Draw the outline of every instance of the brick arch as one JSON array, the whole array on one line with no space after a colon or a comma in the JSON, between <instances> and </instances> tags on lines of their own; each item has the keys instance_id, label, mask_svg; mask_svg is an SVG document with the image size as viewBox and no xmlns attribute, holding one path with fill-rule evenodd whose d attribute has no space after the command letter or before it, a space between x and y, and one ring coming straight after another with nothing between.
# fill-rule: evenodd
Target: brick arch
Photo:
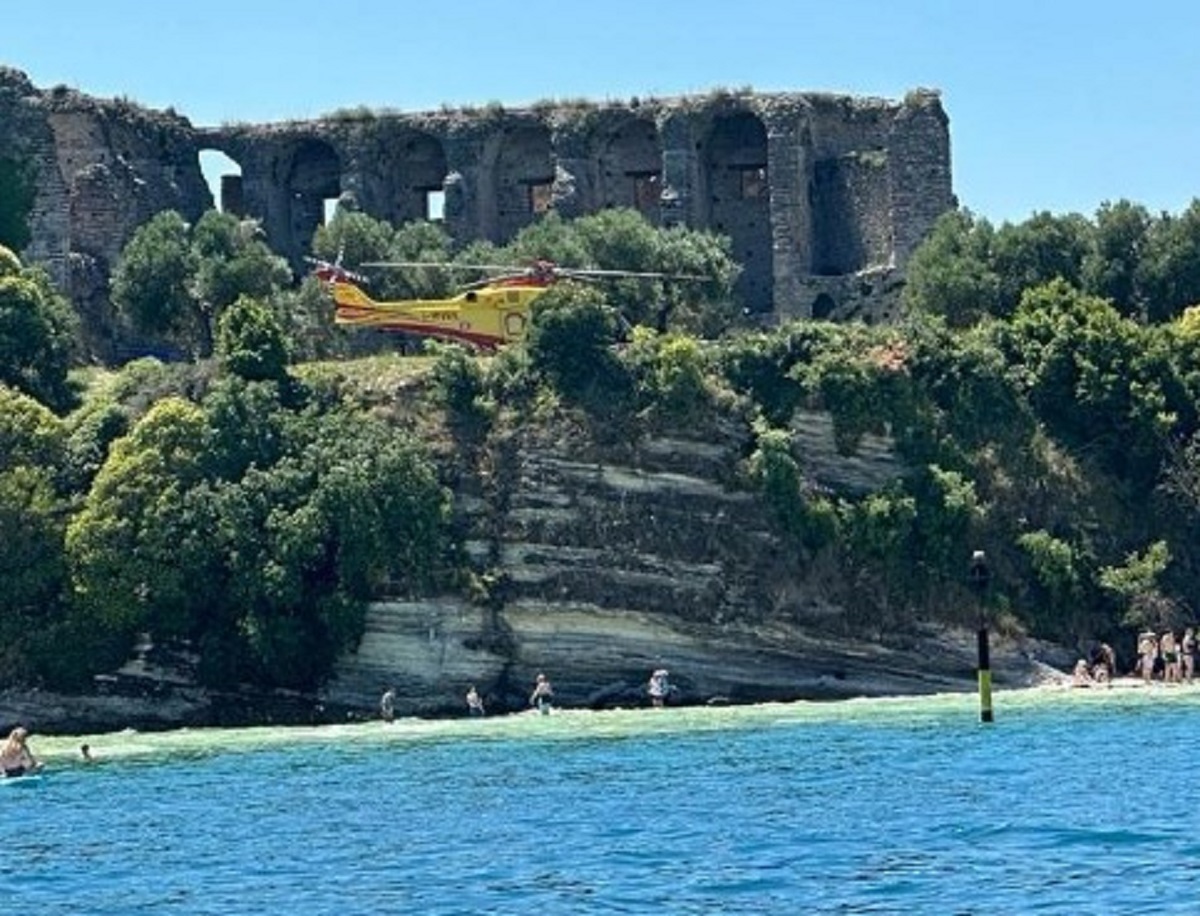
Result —
<instances>
[{"instance_id":1,"label":"brick arch","mask_svg":"<svg viewBox=\"0 0 1200 916\"><path fill-rule=\"evenodd\" d=\"M282 160L283 188L287 214L286 222L288 238L283 250L295 264L310 247L312 236L317 227L324 224L326 202L340 197L342 168L340 157L332 145L320 139L307 137L293 143Z\"/></svg>"},{"instance_id":2,"label":"brick arch","mask_svg":"<svg viewBox=\"0 0 1200 916\"><path fill-rule=\"evenodd\" d=\"M495 208L494 240L503 243L509 241L524 227L535 221L549 205L548 197L555 175L554 160L550 130L540 124L523 124L504 128L496 143L492 170Z\"/></svg>"},{"instance_id":3,"label":"brick arch","mask_svg":"<svg viewBox=\"0 0 1200 916\"><path fill-rule=\"evenodd\" d=\"M388 188L383 208L387 219L397 224L430 217L433 200L442 193L445 179L449 172L445 149L441 141L433 135L421 131L411 130L397 136L388 144L385 165Z\"/></svg>"},{"instance_id":4,"label":"brick arch","mask_svg":"<svg viewBox=\"0 0 1200 916\"><path fill-rule=\"evenodd\" d=\"M831 320L837 307L836 301L829 293L821 292L815 298L811 307L811 317L815 320Z\"/></svg>"},{"instance_id":5,"label":"brick arch","mask_svg":"<svg viewBox=\"0 0 1200 916\"><path fill-rule=\"evenodd\" d=\"M662 178L662 147L657 127L651 119L632 117L624 121L604 137L600 151L600 203L602 207L627 207L636 209L655 225L660 223L660 198Z\"/></svg>"},{"instance_id":6,"label":"brick arch","mask_svg":"<svg viewBox=\"0 0 1200 916\"><path fill-rule=\"evenodd\" d=\"M772 305L773 271L770 216L770 185L768 167L767 132L761 119L749 111L740 111L715 117L702 147L703 186L706 192L707 223L710 228L731 238L733 256L744 268L735 288L744 306L754 313L770 312Z\"/></svg>"},{"instance_id":7,"label":"brick arch","mask_svg":"<svg viewBox=\"0 0 1200 916\"><path fill-rule=\"evenodd\" d=\"M215 147L201 146L197 152L198 161L216 209L240 217L247 215L243 189L242 164L234 157Z\"/></svg>"}]
</instances>

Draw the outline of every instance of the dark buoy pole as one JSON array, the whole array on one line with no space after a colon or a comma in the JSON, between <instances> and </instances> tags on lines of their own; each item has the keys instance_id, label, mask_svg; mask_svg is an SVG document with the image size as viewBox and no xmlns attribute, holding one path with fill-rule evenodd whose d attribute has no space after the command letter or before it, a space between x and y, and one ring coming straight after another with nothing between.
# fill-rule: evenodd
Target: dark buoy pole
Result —
<instances>
[{"instance_id":1,"label":"dark buoy pole","mask_svg":"<svg viewBox=\"0 0 1200 916\"><path fill-rule=\"evenodd\" d=\"M978 632L978 681L980 700L980 721L984 723L990 723L994 721L993 714L991 684L989 633L987 624L984 620L980 625Z\"/></svg>"},{"instance_id":2,"label":"dark buoy pole","mask_svg":"<svg viewBox=\"0 0 1200 916\"><path fill-rule=\"evenodd\" d=\"M985 554L982 550L977 550L972 553L969 575L971 587L976 592L979 601L978 660L977 672L980 703L980 721L984 723L994 722L992 702L989 635L985 602L988 581L990 577Z\"/></svg>"}]
</instances>

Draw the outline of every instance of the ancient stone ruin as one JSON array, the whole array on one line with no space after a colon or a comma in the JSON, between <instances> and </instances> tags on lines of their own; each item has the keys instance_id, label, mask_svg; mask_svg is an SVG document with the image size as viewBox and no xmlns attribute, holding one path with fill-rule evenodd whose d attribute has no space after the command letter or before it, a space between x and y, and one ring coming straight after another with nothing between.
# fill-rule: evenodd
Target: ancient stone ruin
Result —
<instances>
[{"instance_id":1,"label":"ancient stone ruin","mask_svg":"<svg viewBox=\"0 0 1200 916\"><path fill-rule=\"evenodd\" d=\"M939 215L953 206L947 117L936 92L918 89L899 101L828 94L715 91L707 95L598 102L544 102L518 110L492 106L410 114L356 110L307 121L197 127L173 111L152 111L124 100L100 100L63 87L39 91L21 72L0 67L0 211L9 214L0 227L27 259L42 263L70 295L94 331L107 306L107 275L136 226L168 207L193 220L213 206L260 220L270 245L300 267L314 230L340 202L394 223L423 218L440 220L457 243L483 238L502 243L551 208L569 218L609 207L635 207L655 224L706 228L728 235L744 271L737 290L747 311L769 318L816 317L890 319L906 261ZM226 154L238 168L221 177L220 202L214 201L200 164L206 150Z\"/></svg>"}]
</instances>

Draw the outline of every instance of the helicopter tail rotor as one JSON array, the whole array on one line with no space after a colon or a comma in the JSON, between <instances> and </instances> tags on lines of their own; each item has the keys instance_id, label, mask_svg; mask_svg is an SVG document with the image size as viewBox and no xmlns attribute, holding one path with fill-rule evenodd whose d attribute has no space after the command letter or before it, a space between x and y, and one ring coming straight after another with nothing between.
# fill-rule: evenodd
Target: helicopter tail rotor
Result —
<instances>
[{"instance_id":1,"label":"helicopter tail rotor","mask_svg":"<svg viewBox=\"0 0 1200 916\"><path fill-rule=\"evenodd\" d=\"M314 267L313 273L319 279L326 283L337 282L349 282L366 285L370 281L365 275L349 270L341 265L341 255L339 254L338 260L334 262L307 256L303 259Z\"/></svg>"}]
</instances>

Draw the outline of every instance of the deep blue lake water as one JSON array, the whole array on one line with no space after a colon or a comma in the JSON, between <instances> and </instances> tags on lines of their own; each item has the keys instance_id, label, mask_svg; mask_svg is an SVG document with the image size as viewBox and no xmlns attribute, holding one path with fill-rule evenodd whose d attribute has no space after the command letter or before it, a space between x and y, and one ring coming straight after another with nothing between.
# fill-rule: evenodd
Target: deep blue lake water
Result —
<instances>
[{"instance_id":1,"label":"deep blue lake water","mask_svg":"<svg viewBox=\"0 0 1200 916\"><path fill-rule=\"evenodd\" d=\"M973 696L688 710L575 712L442 722L369 723L308 729L258 729L32 738L32 748L49 762L46 778L32 787L0 787L0 897L23 914L84 913L506 914L667 913L1195 913L1200 911L1200 840L1193 795L1200 688L998 692L994 725L980 725ZM93 745L97 763L78 762L80 741Z\"/></svg>"}]
</instances>

